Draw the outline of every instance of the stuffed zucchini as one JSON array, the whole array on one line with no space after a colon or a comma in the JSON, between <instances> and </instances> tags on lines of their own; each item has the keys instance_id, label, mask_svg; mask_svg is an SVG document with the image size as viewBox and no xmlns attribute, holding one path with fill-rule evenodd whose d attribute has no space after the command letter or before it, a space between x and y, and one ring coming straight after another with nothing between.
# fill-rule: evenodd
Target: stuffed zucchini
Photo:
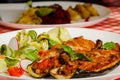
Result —
<instances>
[{"instance_id":1,"label":"stuffed zucchini","mask_svg":"<svg viewBox=\"0 0 120 80\"><path fill-rule=\"evenodd\" d=\"M84 39L84 38L80 36L72 39L68 41L64 41L62 44L58 44L54 45L51 49L47 50L44 54L41 55L41 59L36 61L29 65L28 66L28 70L29 74L33 76L34 77L43 77L48 74L50 74L52 77L60 79L62 78L66 79L71 78L75 78L86 77L102 75L107 73L114 69L119 65L120 61L120 46L118 43L108 42L104 43L100 40L97 40L96 43L91 40Z\"/></svg>"}]
</instances>

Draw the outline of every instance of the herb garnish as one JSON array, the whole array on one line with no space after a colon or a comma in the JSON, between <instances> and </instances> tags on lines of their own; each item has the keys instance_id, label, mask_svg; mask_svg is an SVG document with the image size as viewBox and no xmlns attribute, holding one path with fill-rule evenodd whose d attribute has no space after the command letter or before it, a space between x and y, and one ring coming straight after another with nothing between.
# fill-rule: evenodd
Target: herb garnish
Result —
<instances>
[{"instance_id":1,"label":"herb garnish","mask_svg":"<svg viewBox=\"0 0 120 80\"><path fill-rule=\"evenodd\" d=\"M108 50L110 50L114 48L115 47L115 43L111 42L107 42L103 44L102 48Z\"/></svg>"},{"instance_id":2,"label":"herb garnish","mask_svg":"<svg viewBox=\"0 0 120 80\"><path fill-rule=\"evenodd\" d=\"M76 59L85 59L83 60L91 61L92 63L92 59L91 59L84 54L80 53L75 53L72 49L72 48L66 45L62 45L63 50L69 54L72 62L73 61Z\"/></svg>"}]
</instances>

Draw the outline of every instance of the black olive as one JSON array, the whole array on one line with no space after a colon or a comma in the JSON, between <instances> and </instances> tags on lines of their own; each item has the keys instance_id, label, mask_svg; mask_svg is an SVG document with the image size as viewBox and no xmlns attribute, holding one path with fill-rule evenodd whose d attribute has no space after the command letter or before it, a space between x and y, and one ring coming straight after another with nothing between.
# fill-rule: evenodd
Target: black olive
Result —
<instances>
[{"instance_id":1,"label":"black olive","mask_svg":"<svg viewBox=\"0 0 120 80\"><path fill-rule=\"evenodd\" d=\"M59 62L63 65L66 63L62 57L61 55L59 58Z\"/></svg>"},{"instance_id":2,"label":"black olive","mask_svg":"<svg viewBox=\"0 0 120 80\"><path fill-rule=\"evenodd\" d=\"M59 61L63 66L66 62L63 56L61 56L65 53L60 53L59 60Z\"/></svg>"},{"instance_id":3,"label":"black olive","mask_svg":"<svg viewBox=\"0 0 120 80\"><path fill-rule=\"evenodd\" d=\"M61 64L64 64L69 62L70 61L70 57L68 53L67 55L67 53L63 51L64 52L60 53L59 60Z\"/></svg>"},{"instance_id":4,"label":"black olive","mask_svg":"<svg viewBox=\"0 0 120 80\"><path fill-rule=\"evenodd\" d=\"M102 45L102 41L98 39L96 42L95 50L96 49L100 49Z\"/></svg>"}]
</instances>

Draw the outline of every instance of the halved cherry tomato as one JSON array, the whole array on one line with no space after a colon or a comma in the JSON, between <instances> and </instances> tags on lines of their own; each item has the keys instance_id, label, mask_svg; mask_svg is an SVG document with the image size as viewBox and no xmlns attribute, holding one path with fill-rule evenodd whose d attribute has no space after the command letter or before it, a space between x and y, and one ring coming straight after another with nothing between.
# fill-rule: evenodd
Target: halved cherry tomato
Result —
<instances>
[{"instance_id":1,"label":"halved cherry tomato","mask_svg":"<svg viewBox=\"0 0 120 80\"><path fill-rule=\"evenodd\" d=\"M7 70L9 74L9 75L19 77L23 75L24 71L21 67L13 66L11 68L10 66Z\"/></svg>"}]
</instances>

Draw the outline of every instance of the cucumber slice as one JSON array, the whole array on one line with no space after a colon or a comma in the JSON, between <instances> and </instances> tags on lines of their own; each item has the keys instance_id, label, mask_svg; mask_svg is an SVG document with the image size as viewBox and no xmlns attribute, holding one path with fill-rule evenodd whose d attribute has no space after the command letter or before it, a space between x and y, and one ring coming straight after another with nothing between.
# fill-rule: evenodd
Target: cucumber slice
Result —
<instances>
[{"instance_id":1,"label":"cucumber slice","mask_svg":"<svg viewBox=\"0 0 120 80\"><path fill-rule=\"evenodd\" d=\"M60 34L59 39L60 37L61 41L66 41L71 39L72 38L69 33L67 29L65 27L61 27L63 28L60 28Z\"/></svg>"},{"instance_id":2,"label":"cucumber slice","mask_svg":"<svg viewBox=\"0 0 120 80\"><path fill-rule=\"evenodd\" d=\"M61 40L59 38L60 31L59 33L60 28L59 27L55 27L57 28L54 28L47 32L49 36L50 39L54 41L56 41L56 42L61 44Z\"/></svg>"},{"instance_id":3,"label":"cucumber slice","mask_svg":"<svg viewBox=\"0 0 120 80\"><path fill-rule=\"evenodd\" d=\"M5 72L7 69L7 65L4 59L0 59L0 73Z\"/></svg>"}]
</instances>

